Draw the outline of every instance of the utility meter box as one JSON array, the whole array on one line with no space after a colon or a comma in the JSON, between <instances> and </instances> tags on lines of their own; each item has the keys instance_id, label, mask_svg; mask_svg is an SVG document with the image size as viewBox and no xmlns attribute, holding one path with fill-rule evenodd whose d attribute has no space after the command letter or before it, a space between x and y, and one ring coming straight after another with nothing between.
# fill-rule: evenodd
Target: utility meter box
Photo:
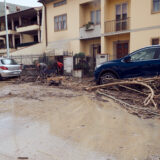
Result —
<instances>
[{"instance_id":1,"label":"utility meter box","mask_svg":"<svg viewBox=\"0 0 160 160\"><path fill-rule=\"evenodd\" d=\"M64 57L64 71L65 75L72 75L73 67L73 57L72 56L70 57Z\"/></svg>"},{"instance_id":2,"label":"utility meter box","mask_svg":"<svg viewBox=\"0 0 160 160\"><path fill-rule=\"evenodd\" d=\"M108 61L108 55L106 54L100 54L96 56L96 67L101 64L107 61Z\"/></svg>"}]
</instances>

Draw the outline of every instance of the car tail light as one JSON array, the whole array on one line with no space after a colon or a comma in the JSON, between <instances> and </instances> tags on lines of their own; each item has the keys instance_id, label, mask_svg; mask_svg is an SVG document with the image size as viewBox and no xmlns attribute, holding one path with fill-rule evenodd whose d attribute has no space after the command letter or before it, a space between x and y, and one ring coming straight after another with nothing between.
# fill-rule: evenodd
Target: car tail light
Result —
<instances>
[{"instance_id":1,"label":"car tail light","mask_svg":"<svg viewBox=\"0 0 160 160\"><path fill-rule=\"evenodd\" d=\"M0 69L4 70L8 70L8 68L3 66L0 66Z\"/></svg>"}]
</instances>

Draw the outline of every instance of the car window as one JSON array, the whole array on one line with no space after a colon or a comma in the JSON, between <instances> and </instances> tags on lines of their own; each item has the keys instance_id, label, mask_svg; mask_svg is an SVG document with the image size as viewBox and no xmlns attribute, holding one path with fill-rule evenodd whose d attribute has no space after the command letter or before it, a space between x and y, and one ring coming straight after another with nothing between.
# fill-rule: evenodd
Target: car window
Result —
<instances>
[{"instance_id":1,"label":"car window","mask_svg":"<svg viewBox=\"0 0 160 160\"><path fill-rule=\"evenodd\" d=\"M160 59L160 48L157 48L156 52L154 56L154 59Z\"/></svg>"},{"instance_id":2,"label":"car window","mask_svg":"<svg viewBox=\"0 0 160 160\"><path fill-rule=\"evenodd\" d=\"M10 59L2 59L1 62L2 64L7 65L13 65L18 64L14 61L16 60Z\"/></svg>"},{"instance_id":3,"label":"car window","mask_svg":"<svg viewBox=\"0 0 160 160\"><path fill-rule=\"evenodd\" d=\"M156 55L156 50L158 49L154 48L149 48L151 49L147 49L141 50L136 52L135 54L131 55L131 60L132 62L139 61L143 61L147 60L158 59L154 56Z\"/></svg>"}]
</instances>

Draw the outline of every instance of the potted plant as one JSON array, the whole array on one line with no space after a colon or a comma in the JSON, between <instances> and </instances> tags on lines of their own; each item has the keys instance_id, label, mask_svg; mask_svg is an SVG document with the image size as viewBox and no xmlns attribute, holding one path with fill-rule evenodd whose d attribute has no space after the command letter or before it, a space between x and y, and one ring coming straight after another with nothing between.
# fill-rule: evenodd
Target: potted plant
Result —
<instances>
[{"instance_id":1,"label":"potted plant","mask_svg":"<svg viewBox=\"0 0 160 160\"><path fill-rule=\"evenodd\" d=\"M94 23L93 22L89 22L84 26L86 27L86 31L93 30L94 28Z\"/></svg>"}]
</instances>

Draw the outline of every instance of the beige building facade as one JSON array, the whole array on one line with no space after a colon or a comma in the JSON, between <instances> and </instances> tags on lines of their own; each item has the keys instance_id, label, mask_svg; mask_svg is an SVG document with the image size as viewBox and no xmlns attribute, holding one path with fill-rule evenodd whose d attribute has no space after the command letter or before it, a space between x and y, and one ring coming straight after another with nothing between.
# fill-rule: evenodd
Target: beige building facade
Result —
<instances>
[{"instance_id":1,"label":"beige building facade","mask_svg":"<svg viewBox=\"0 0 160 160\"><path fill-rule=\"evenodd\" d=\"M160 40L160 0L39 0L45 6L46 28L46 36L47 46L46 53L58 55L68 52L75 54L80 52L84 52L88 56L95 57L100 54L108 54L108 60L110 60L123 57L129 53L143 47L155 44L159 44Z\"/></svg>"}]
</instances>

